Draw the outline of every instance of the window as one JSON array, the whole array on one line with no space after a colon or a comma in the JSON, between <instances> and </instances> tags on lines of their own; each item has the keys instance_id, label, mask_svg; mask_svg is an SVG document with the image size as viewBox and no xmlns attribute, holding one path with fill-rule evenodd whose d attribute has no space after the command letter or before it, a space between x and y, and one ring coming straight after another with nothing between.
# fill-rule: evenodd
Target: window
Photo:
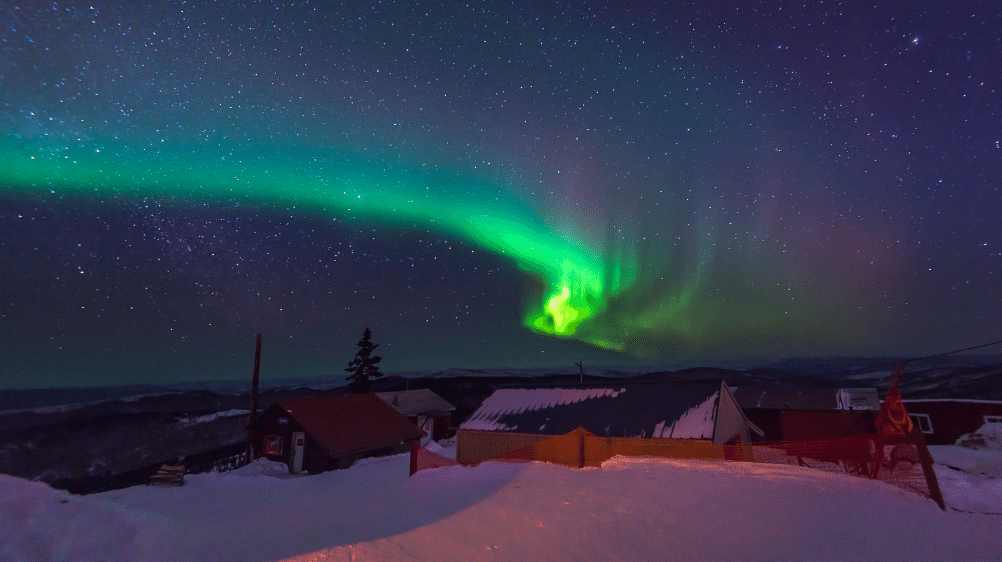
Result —
<instances>
[{"instance_id":1,"label":"window","mask_svg":"<svg viewBox=\"0 0 1002 562\"><path fill-rule=\"evenodd\" d=\"M265 455L280 455L283 451L284 440L282 436L272 435L265 436Z\"/></svg>"},{"instance_id":2,"label":"window","mask_svg":"<svg viewBox=\"0 0 1002 562\"><path fill-rule=\"evenodd\" d=\"M281 417L277 419L277 423L280 424L288 424L289 422L289 418L287 417Z\"/></svg>"},{"instance_id":3,"label":"window","mask_svg":"<svg viewBox=\"0 0 1002 562\"><path fill-rule=\"evenodd\" d=\"M928 414L909 414L909 416L915 425L917 425L924 434L932 434L933 432L930 418Z\"/></svg>"},{"instance_id":4,"label":"window","mask_svg":"<svg viewBox=\"0 0 1002 562\"><path fill-rule=\"evenodd\" d=\"M992 415L985 415L984 420L986 424L993 423L997 423L1002 424L1002 416Z\"/></svg>"}]
</instances>

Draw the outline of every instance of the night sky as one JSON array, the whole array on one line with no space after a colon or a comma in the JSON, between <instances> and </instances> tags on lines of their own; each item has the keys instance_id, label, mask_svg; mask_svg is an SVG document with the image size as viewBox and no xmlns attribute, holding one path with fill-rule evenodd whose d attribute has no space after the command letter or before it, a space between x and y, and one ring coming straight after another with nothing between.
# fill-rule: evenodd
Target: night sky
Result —
<instances>
[{"instance_id":1,"label":"night sky","mask_svg":"<svg viewBox=\"0 0 1002 562\"><path fill-rule=\"evenodd\" d=\"M370 327L386 372L456 367L512 367L589 365L837 355L922 355L1002 338L1002 192L1002 18L995 2L725 2L426 2L13 1L0 11L0 385L21 387L250 378L255 333L264 333L262 377L343 376L363 330Z\"/></svg>"}]
</instances>

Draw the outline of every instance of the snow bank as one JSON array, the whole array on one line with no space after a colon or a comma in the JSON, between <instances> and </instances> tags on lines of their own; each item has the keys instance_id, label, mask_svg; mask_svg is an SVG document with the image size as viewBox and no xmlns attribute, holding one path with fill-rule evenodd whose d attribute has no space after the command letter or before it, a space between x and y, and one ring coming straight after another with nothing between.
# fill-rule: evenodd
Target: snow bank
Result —
<instances>
[{"instance_id":1,"label":"snow bank","mask_svg":"<svg viewBox=\"0 0 1002 562\"><path fill-rule=\"evenodd\" d=\"M970 474L979 474L1002 479L1002 450L977 450L959 446L951 445L949 446L929 446L930 451L936 463Z\"/></svg>"},{"instance_id":2,"label":"snow bank","mask_svg":"<svg viewBox=\"0 0 1002 562\"><path fill-rule=\"evenodd\" d=\"M977 431L963 435L957 440L957 444L969 448L996 451L1002 452L1002 423L996 422L984 423Z\"/></svg>"},{"instance_id":3,"label":"snow bank","mask_svg":"<svg viewBox=\"0 0 1002 562\"><path fill-rule=\"evenodd\" d=\"M880 482L785 465L615 457L598 469L574 469L558 465L487 462L475 467L445 467L425 470L408 479L408 455L369 459L353 468L314 476L274 478L275 464L257 462L233 473L188 475L183 488L137 487L88 496L71 496L39 484L0 475L0 560L39 561L57 560L242 561L246 562L352 560L843 560L994 560L1002 549L1002 517L940 511L932 501ZM990 504L1002 489L1002 479L981 478L976 489L956 480L944 479L944 492L950 505L976 494L986 511L1002 511L1002 499Z\"/></svg>"}]
</instances>

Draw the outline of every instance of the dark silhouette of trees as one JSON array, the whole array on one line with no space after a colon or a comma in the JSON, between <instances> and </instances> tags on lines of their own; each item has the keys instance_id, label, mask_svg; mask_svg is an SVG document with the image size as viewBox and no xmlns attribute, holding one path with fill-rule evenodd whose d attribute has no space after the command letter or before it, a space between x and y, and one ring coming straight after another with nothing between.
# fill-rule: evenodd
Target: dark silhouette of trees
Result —
<instances>
[{"instance_id":1,"label":"dark silhouette of trees","mask_svg":"<svg viewBox=\"0 0 1002 562\"><path fill-rule=\"evenodd\" d=\"M372 355L372 353L379 344L371 344L371 329L366 328L361 339L357 343L359 348L354 358L348 365L345 371L352 373L345 378L349 381L349 388L354 392L366 392L370 386L370 379L378 378L383 376L378 367L381 357Z\"/></svg>"}]
</instances>

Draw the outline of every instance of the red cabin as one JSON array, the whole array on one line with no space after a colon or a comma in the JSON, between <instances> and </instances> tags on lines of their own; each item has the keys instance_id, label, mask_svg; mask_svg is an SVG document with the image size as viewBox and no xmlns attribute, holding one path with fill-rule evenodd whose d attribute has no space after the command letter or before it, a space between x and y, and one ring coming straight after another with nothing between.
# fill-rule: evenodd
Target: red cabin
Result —
<instances>
[{"instance_id":1,"label":"red cabin","mask_svg":"<svg viewBox=\"0 0 1002 562\"><path fill-rule=\"evenodd\" d=\"M281 400L268 407L252 420L249 426L251 443L255 458L263 457L287 464L293 473L306 471L312 474L348 467L361 458L409 452L412 442L420 440L425 433L374 394L366 393L293 400Z\"/></svg>"},{"instance_id":2,"label":"red cabin","mask_svg":"<svg viewBox=\"0 0 1002 562\"><path fill-rule=\"evenodd\" d=\"M875 433L875 419L880 407L877 391L872 388L838 388L803 390L783 390L739 387L734 390L734 395L749 420L764 431L763 441L808 441L871 434Z\"/></svg>"},{"instance_id":3,"label":"red cabin","mask_svg":"<svg viewBox=\"0 0 1002 562\"><path fill-rule=\"evenodd\" d=\"M986 424L1002 424L1002 401L963 399L927 399L923 400L903 400L905 408L916 425L922 430L929 445L954 445L962 436L981 431Z\"/></svg>"}]
</instances>

